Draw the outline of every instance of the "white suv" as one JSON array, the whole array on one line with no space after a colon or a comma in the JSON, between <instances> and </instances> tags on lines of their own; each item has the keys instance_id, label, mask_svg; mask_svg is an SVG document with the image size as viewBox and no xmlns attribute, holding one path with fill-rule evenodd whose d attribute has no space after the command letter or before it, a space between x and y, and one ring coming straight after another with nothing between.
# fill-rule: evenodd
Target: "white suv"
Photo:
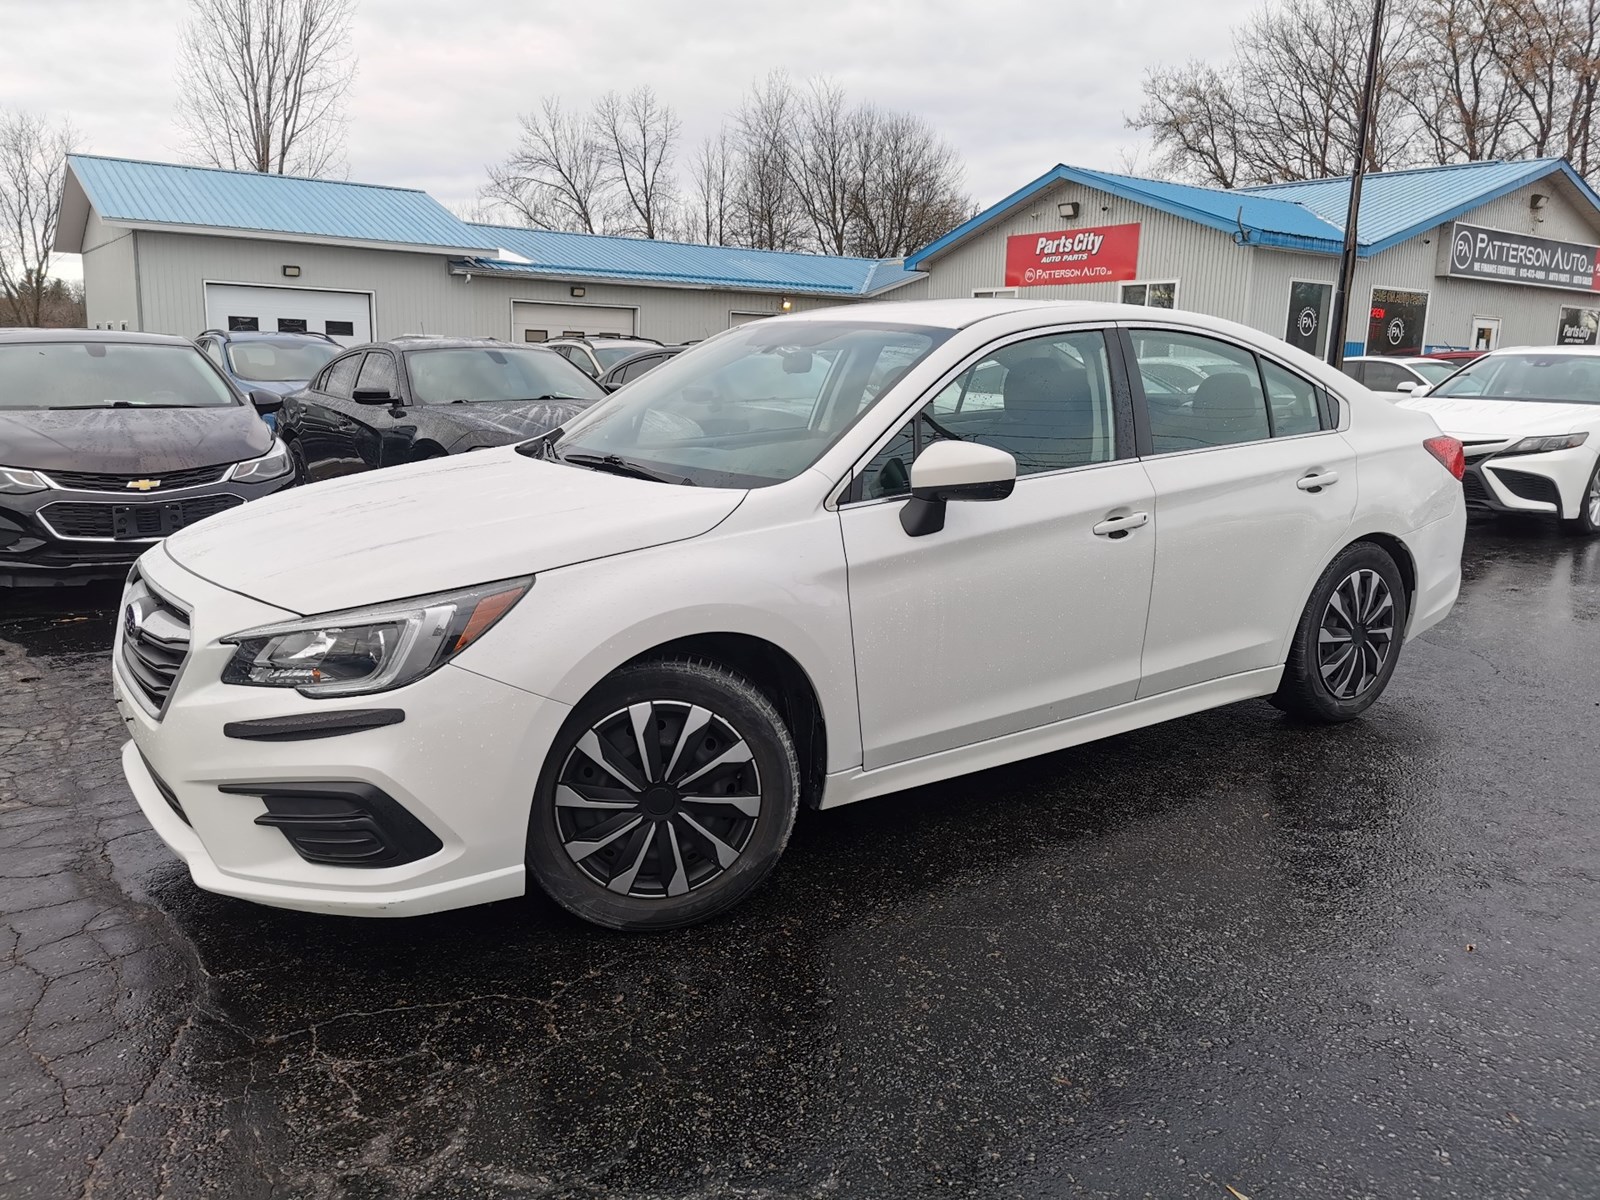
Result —
<instances>
[{"instance_id":1,"label":"white suv","mask_svg":"<svg viewBox=\"0 0 1600 1200\"><path fill-rule=\"evenodd\" d=\"M532 880L582 918L625 930L685 925L733 906L774 868L801 804L830 808L1257 696L1312 721L1347 721L1384 691L1404 642L1445 617L1457 595L1464 520L1461 447L1424 415L1386 405L1323 364L1263 334L1209 317L1124 306L982 300L869 305L768 319L692 348L543 440L301 488L199 524L144 555L129 586L113 662L116 693L131 736L123 766L144 813L204 888L273 905L376 916L421 913L520 895ZM1192 365L1194 387L1140 371L1144 361Z\"/></svg>"}]
</instances>

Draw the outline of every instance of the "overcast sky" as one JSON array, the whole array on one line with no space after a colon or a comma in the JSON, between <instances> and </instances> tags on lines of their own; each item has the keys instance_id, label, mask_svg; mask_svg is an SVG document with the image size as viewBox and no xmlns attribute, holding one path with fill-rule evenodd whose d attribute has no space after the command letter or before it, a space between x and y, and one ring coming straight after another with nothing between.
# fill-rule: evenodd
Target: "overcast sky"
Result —
<instances>
[{"instance_id":1,"label":"overcast sky","mask_svg":"<svg viewBox=\"0 0 1600 1200\"><path fill-rule=\"evenodd\" d=\"M501 158L516 139L516 116L551 92L580 105L605 90L649 83L682 117L685 152L714 130L755 75L780 67L798 79L829 74L857 98L922 114L954 144L966 158L968 190L983 204L998 199L1059 161L1112 169L1141 139L1123 123L1139 106L1142 71L1156 63L1226 55L1230 25L1257 6L1256 0L1110 0L1049 5L1033 0L866 0L773 4L752 0L585 0L581 2L360 0L352 37L359 67L348 110L348 167L351 180L421 187L451 206L473 200L487 163ZM185 0L0 0L0 106L70 117L90 153L181 162L184 147L173 123L178 35L187 7Z\"/></svg>"}]
</instances>

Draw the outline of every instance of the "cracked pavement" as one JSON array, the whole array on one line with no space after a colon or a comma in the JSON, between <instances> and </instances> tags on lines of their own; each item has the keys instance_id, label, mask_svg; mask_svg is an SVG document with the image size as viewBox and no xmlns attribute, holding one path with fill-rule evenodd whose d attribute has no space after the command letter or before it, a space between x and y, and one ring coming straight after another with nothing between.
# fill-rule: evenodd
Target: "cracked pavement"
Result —
<instances>
[{"instance_id":1,"label":"cracked pavement","mask_svg":"<svg viewBox=\"0 0 1600 1200\"><path fill-rule=\"evenodd\" d=\"M1600 1174L1600 543L1575 542L1538 523L1473 523L1462 604L1445 624L1407 647L1390 693L1362 721L1339 729L1304 729L1257 701L949 783L804 818L776 877L750 904L707 927L639 938L581 927L539 897L426 918L368 922L276 911L201 893L143 822L121 780L106 664L114 589L0 594L0 1193L7 1198L418 1197L1134 1196L1375 1197L1593 1197Z\"/></svg>"}]
</instances>

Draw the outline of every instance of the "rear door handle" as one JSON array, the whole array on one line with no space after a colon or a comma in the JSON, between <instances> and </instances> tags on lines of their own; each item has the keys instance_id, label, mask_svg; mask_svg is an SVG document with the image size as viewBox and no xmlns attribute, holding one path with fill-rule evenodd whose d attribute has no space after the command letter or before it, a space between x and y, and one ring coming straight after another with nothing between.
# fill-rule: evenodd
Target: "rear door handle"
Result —
<instances>
[{"instance_id":1,"label":"rear door handle","mask_svg":"<svg viewBox=\"0 0 1600 1200\"><path fill-rule=\"evenodd\" d=\"M1117 538L1125 537L1129 531L1145 526L1149 520L1149 514L1145 512L1135 512L1125 516L1108 518L1092 527L1092 532L1098 536Z\"/></svg>"},{"instance_id":2,"label":"rear door handle","mask_svg":"<svg viewBox=\"0 0 1600 1200\"><path fill-rule=\"evenodd\" d=\"M1310 473L1297 481L1297 487L1303 491L1317 492L1339 481L1339 473L1335 470Z\"/></svg>"}]
</instances>

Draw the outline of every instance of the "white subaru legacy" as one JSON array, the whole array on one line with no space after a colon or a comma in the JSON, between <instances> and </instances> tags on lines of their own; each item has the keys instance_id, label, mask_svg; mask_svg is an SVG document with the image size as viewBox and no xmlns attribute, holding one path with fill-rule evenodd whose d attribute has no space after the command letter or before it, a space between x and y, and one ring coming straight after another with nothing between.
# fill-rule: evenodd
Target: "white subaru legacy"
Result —
<instances>
[{"instance_id":1,"label":"white subaru legacy","mask_svg":"<svg viewBox=\"0 0 1600 1200\"><path fill-rule=\"evenodd\" d=\"M1463 481L1468 505L1492 511L1546 514L1561 519L1573 533L1590 536L1600 532L1600 347L1549 347L1493 351L1418 397L1401 401L1401 406L1428 414L1463 442L1467 465Z\"/></svg>"},{"instance_id":2,"label":"white subaru legacy","mask_svg":"<svg viewBox=\"0 0 1600 1200\"><path fill-rule=\"evenodd\" d=\"M143 812L204 889L268 904L328 913L408 915L518 896L534 883L579 917L621 930L680 926L728 909L772 872L801 806L835 807L1258 696L1307 721L1343 722L1365 711L1387 687L1403 644L1447 615L1458 593L1464 524L1461 447L1425 415L1392 407L1336 371L1264 334L1210 317L1113 305L980 300L866 305L773 318L710 338L538 441L294 489L196 525L144 554L128 583L114 655L114 685L130 735L123 768Z\"/></svg>"}]
</instances>

